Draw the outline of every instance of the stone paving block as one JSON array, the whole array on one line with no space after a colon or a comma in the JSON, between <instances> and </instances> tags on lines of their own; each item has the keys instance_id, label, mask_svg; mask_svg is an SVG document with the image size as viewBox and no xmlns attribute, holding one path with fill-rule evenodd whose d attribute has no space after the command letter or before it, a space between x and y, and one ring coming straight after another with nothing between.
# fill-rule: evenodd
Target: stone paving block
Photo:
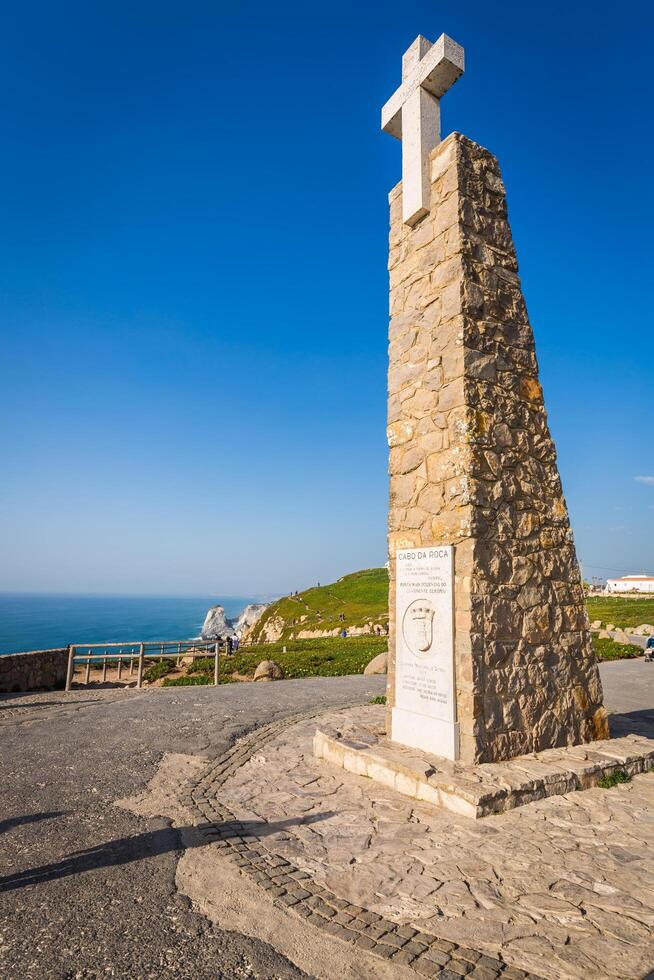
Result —
<instances>
[{"instance_id":1,"label":"stone paving block","mask_svg":"<svg viewBox=\"0 0 654 980\"><path fill-rule=\"evenodd\" d=\"M468 950L457 948L455 955L457 959L460 959L468 962L474 964L480 959L481 953L472 950Z\"/></svg>"},{"instance_id":2,"label":"stone paving block","mask_svg":"<svg viewBox=\"0 0 654 980\"><path fill-rule=\"evenodd\" d=\"M498 967L498 961L486 955L482 954L479 958L476 965L477 967L481 967L492 970L496 970ZM506 974L506 970L503 970L504 974Z\"/></svg>"},{"instance_id":3,"label":"stone paving block","mask_svg":"<svg viewBox=\"0 0 654 980\"><path fill-rule=\"evenodd\" d=\"M456 948L456 944L444 939L436 937L429 937L429 948L438 949L443 952L450 952Z\"/></svg>"},{"instance_id":4,"label":"stone paving block","mask_svg":"<svg viewBox=\"0 0 654 980\"><path fill-rule=\"evenodd\" d=\"M357 918L362 920L368 924L373 924L382 920L382 917L376 913L366 910L358 914Z\"/></svg>"},{"instance_id":5,"label":"stone paving block","mask_svg":"<svg viewBox=\"0 0 654 980\"><path fill-rule=\"evenodd\" d=\"M440 966L434 962L427 960L422 957L420 957L411 964L411 968L420 975L429 978L436 978L441 976L442 970Z\"/></svg>"},{"instance_id":6,"label":"stone paving block","mask_svg":"<svg viewBox=\"0 0 654 980\"><path fill-rule=\"evenodd\" d=\"M409 952L415 956L418 956L426 951L429 947L424 944L424 943L412 940L409 940L404 948L408 952Z\"/></svg>"},{"instance_id":7,"label":"stone paving block","mask_svg":"<svg viewBox=\"0 0 654 980\"><path fill-rule=\"evenodd\" d=\"M407 944L408 940L400 935L395 931L388 931L379 938L380 943L389 945L397 948L401 948Z\"/></svg>"},{"instance_id":8,"label":"stone paving block","mask_svg":"<svg viewBox=\"0 0 654 980\"><path fill-rule=\"evenodd\" d=\"M477 964L468 976L477 980L494 980L499 974L497 970L490 970L484 967L481 967Z\"/></svg>"},{"instance_id":9,"label":"stone paving block","mask_svg":"<svg viewBox=\"0 0 654 980\"><path fill-rule=\"evenodd\" d=\"M431 946L421 955L420 960L424 959L443 967L450 961L451 957L449 953L441 950L436 946Z\"/></svg>"},{"instance_id":10,"label":"stone paving block","mask_svg":"<svg viewBox=\"0 0 654 980\"><path fill-rule=\"evenodd\" d=\"M392 961L404 965L409 965L416 959L416 955L412 953L406 949L399 949L392 955Z\"/></svg>"},{"instance_id":11,"label":"stone paving block","mask_svg":"<svg viewBox=\"0 0 654 980\"><path fill-rule=\"evenodd\" d=\"M456 952L447 964L447 969L453 974L460 976L466 976L473 970L473 963L458 959Z\"/></svg>"},{"instance_id":12,"label":"stone paving block","mask_svg":"<svg viewBox=\"0 0 654 980\"><path fill-rule=\"evenodd\" d=\"M397 948L393 946L377 943L375 946L373 951L375 955L383 958L390 959L397 952Z\"/></svg>"}]
</instances>

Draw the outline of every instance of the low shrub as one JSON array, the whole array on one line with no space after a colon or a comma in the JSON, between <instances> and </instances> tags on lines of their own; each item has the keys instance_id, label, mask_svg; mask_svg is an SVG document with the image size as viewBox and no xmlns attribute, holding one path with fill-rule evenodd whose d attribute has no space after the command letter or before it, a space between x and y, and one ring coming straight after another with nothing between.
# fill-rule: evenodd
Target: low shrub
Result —
<instances>
[{"instance_id":1,"label":"low shrub","mask_svg":"<svg viewBox=\"0 0 654 980\"><path fill-rule=\"evenodd\" d=\"M609 789L617 785L629 782L632 778L624 770L618 769L599 780L597 784L600 788Z\"/></svg>"},{"instance_id":2,"label":"low shrub","mask_svg":"<svg viewBox=\"0 0 654 980\"><path fill-rule=\"evenodd\" d=\"M370 704L377 704L384 705L387 703L387 699L386 695L381 695L377 696L370 698L368 702Z\"/></svg>"},{"instance_id":3,"label":"low shrub","mask_svg":"<svg viewBox=\"0 0 654 980\"><path fill-rule=\"evenodd\" d=\"M164 679L162 686L166 687L175 686L213 685L214 681L213 675L193 673L173 678L168 678Z\"/></svg>"},{"instance_id":4,"label":"low shrub","mask_svg":"<svg viewBox=\"0 0 654 980\"><path fill-rule=\"evenodd\" d=\"M152 682L166 676L169 672L175 668L176 664L172 659L162 659L151 666L144 672L143 676L146 681Z\"/></svg>"},{"instance_id":5,"label":"low shrub","mask_svg":"<svg viewBox=\"0 0 654 980\"><path fill-rule=\"evenodd\" d=\"M214 657L202 657L194 660L187 668L187 674L210 673L213 675L215 663ZM221 665L225 661L221 659Z\"/></svg>"},{"instance_id":6,"label":"low shrub","mask_svg":"<svg viewBox=\"0 0 654 980\"><path fill-rule=\"evenodd\" d=\"M610 638L601 638L593 637L593 644L598 661L612 661L624 659L630 659L644 655L643 651L639 646L631 644L621 644Z\"/></svg>"}]
</instances>

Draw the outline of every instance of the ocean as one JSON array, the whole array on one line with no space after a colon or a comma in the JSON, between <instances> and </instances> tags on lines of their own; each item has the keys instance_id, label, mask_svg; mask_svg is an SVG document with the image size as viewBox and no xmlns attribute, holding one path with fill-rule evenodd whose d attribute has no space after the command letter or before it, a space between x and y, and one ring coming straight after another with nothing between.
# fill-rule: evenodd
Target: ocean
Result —
<instances>
[{"instance_id":1,"label":"ocean","mask_svg":"<svg viewBox=\"0 0 654 980\"><path fill-rule=\"evenodd\" d=\"M223 605L228 618L235 618L247 604L262 600L251 597L229 596L141 596L2 593L0 597L0 654L61 647L71 643L115 642L190 639L199 635L207 610L215 604Z\"/></svg>"}]
</instances>

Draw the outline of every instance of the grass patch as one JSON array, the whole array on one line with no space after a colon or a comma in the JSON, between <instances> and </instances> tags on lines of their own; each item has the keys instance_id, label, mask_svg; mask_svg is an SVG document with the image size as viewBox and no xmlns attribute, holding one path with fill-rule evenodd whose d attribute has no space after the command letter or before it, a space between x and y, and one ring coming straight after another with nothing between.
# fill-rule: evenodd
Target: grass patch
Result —
<instances>
[{"instance_id":1,"label":"grass patch","mask_svg":"<svg viewBox=\"0 0 654 980\"><path fill-rule=\"evenodd\" d=\"M257 665L264 659L272 659L282 667L286 678L298 678L314 676L341 676L353 674L362 674L367 664L377 655L387 650L387 638L365 636L345 639L337 638L325 638L313 640L287 641L285 653L282 643L261 645L256 647L243 647L234 655L221 661L221 668L224 673L235 671L244 675L252 676Z\"/></svg>"},{"instance_id":2,"label":"grass patch","mask_svg":"<svg viewBox=\"0 0 654 980\"><path fill-rule=\"evenodd\" d=\"M603 624L612 623L622 628L635 627L646 623L650 624L654 623L654 597L646 597L634 599L610 596L588 597L586 602L590 621L601 620Z\"/></svg>"},{"instance_id":3,"label":"grass patch","mask_svg":"<svg viewBox=\"0 0 654 980\"><path fill-rule=\"evenodd\" d=\"M624 770L618 769L599 780L597 784L600 788L609 789L617 785L631 781L631 776L627 774Z\"/></svg>"},{"instance_id":4,"label":"grass patch","mask_svg":"<svg viewBox=\"0 0 654 980\"><path fill-rule=\"evenodd\" d=\"M168 678L164 679L162 686L166 687L175 686L189 686L212 685L214 681L213 675L203 674L188 674L174 678Z\"/></svg>"},{"instance_id":5,"label":"grass patch","mask_svg":"<svg viewBox=\"0 0 654 980\"><path fill-rule=\"evenodd\" d=\"M593 644L596 656L599 661L612 661L624 659L631 659L637 657L642 656L643 650L638 646L631 644L621 644L610 638L601 639L593 636Z\"/></svg>"},{"instance_id":6,"label":"grass patch","mask_svg":"<svg viewBox=\"0 0 654 980\"><path fill-rule=\"evenodd\" d=\"M384 705L387 703L387 699L386 695L381 695L377 696L370 698L368 702L370 704L379 704Z\"/></svg>"},{"instance_id":7,"label":"grass patch","mask_svg":"<svg viewBox=\"0 0 654 980\"><path fill-rule=\"evenodd\" d=\"M271 659L281 666L287 679L315 676L340 676L363 673L366 666L374 657L387 650L387 637L362 636L345 639L337 638L326 638L242 647L233 656L220 656L220 683L232 683L232 673L253 677L255 669L262 660ZM191 677L209 673L213 678L214 658L198 658L188 667L186 676Z\"/></svg>"},{"instance_id":8,"label":"grass patch","mask_svg":"<svg viewBox=\"0 0 654 980\"><path fill-rule=\"evenodd\" d=\"M286 596L271 604L257 623L252 634L252 642L257 643L263 635L265 626L273 620L281 620L283 624L282 643L301 630L333 630L361 626L371 622L382 625L388 622L388 571L384 568L374 568L346 575L334 583L306 590L295 596Z\"/></svg>"},{"instance_id":9,"label":"grass patch","mask_svg":"<svg viewBox=\"0 0 654 980\"><path fill-rule=\"evenodd\" d=\"M172 659L162 659L147 669L144 673L144 679L149 682L152 682L166 676L169 672L175 668L176 664Z\"/></svg>"}]
</instances>

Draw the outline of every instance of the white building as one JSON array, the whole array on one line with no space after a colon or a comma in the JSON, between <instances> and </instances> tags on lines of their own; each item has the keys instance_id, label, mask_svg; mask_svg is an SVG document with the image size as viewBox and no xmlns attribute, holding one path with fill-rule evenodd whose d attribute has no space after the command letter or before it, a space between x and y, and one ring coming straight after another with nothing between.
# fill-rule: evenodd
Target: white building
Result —
<instances>
[{"instance_id":1,"label":"white building","mask_svg":"<svg viewBox=\"0 0 654 980\"><path fill-rule=\"evenodd\" d=\"M633 591L645 593L654 593L654 577L642 575L628 575L620 578L612 579L608 579L604 592L608 593L629 592Z\"/></svg>"}]
</instances>

